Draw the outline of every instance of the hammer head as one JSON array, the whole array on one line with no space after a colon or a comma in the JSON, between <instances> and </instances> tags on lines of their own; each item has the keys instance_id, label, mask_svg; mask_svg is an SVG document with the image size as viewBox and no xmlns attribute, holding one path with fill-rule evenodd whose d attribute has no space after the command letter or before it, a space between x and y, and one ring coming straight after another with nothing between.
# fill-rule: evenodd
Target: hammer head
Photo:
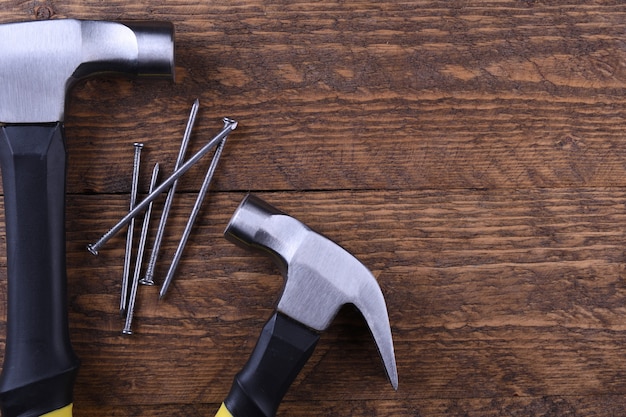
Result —
<instances>
[{"instance_id":1,"label":"hammer head","mask_svg":"<svg viewBox=\"0 0 626 417\"><path fill-rule=\"evenodd\" d=\"M370 329L382 358L388 376L393 387L397 389L398 380L391 332L386 305L382 292L374 276L364 265L351 254L333 241L314 231L296 219L287 215L255 196L248 195L235 212L225 231L225 238L245 248L258 250L271 256L279 266L285 278L284 289L277 306L278 311L319 332L327 329L341 307L346 304L353 304L360 310Z\"/></svg>"},{"instance_id":2,"label":"hammer head","mask_svg":"<svg viewBox=\"0 0 626 417\"><path fill-rule=\"evenodd\" d=\"M111 73L172 77L174 73L174 42L172 24L162 22L137 22L127 23L99 21L52 20L0 24L0 104L0 123L50 123L64 120L65 97L68 90L75 82L92 74Z\"/></svg>"}]
</instances>

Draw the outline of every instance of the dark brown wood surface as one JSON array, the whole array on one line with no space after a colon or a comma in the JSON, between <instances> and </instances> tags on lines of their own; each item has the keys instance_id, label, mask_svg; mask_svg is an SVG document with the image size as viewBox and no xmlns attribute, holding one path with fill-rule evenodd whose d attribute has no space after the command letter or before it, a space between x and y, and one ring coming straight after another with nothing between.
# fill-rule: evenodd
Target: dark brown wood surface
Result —
<instances>
[{"instance_id":1,"label":"dark brown wood surface","mask_svg":"<svg viewBox=\"0 0 626 417\"><path fill-rule=\"evenodd\" d=\"M177 82L95 77L76 86L68 98L66 126L68 154L67 238L70 333L82 364L75 390L75 417L214 415L279 297L283 279L269 259L243 251L224 240L221 233L241 199L249 190L343 245L375 273L387 301L398 362L399 391L391 388L364 320L354 308L343 308L283 401L278 416L622 416L626 407L626 98L626 5L613 1L268 1L3 1L0 22L53 18L172 20L177 31ZM140 190L145 194L152 164L159 161L166 173L172 170L191 104L198 97L202 105L189 151L194 152L221 128L223 115L241 123L230 139L170 291L165 300L157 301L158 287L141 287L132 336L123 336L118 306L124 251L124 233L117 235L95 258L84 249L127 212L134 142L145 143ZM208 157L181 179L157 270L157 281L162 281L208 165ZM6 317L5 239L0 240L0 312Z\"/></svg>"}]
</instances>

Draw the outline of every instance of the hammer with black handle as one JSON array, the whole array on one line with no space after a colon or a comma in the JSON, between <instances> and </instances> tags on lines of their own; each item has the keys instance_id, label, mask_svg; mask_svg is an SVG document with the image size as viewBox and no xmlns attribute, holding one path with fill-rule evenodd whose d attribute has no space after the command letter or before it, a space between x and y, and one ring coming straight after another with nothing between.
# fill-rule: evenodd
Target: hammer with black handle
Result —
<instances>
[{"instance_id":1,"label":"hammer with black handle","mask_svg":"<svg viewBox=\"0 0 626 417\"><path fill-rule=\"evenodd\" d=\"M65 241L65 197L66 155L63 123L66 93L78 81L92 75L113 73L174 78L174 38L172 24L163 22L119 22L64 20L52 20L4 24L0 26L0 157L4 194L7 258L7 329L5 355L0 384L0 405L4 417L48 416L63 417L72 415L72 393L79 362L70 344L67 313Z\"/></svg>"},{"instance_id":2,"label":"hammer with black handle","mask_svg":"<svg viewBox=\"0 0 626 417\"><path fill-rule=\"evenodd\" d=\"M215 417L274 417L282 399L289 387L313 352L322 331L327 329L340 308L346 304L353 304L362 314L370 329L379 351L392 386L397 389L398 379L391 330L385 301L379 285L372 273L355 257L336 243L314 231L298 220L282 212L254 195L247 195L233 215L224 234L227 239L243 247L263 252L276 261L285 279L285 284L275 312L265 326L248 361L236 376L229 393Z\"/></svg>"}]
</instances>

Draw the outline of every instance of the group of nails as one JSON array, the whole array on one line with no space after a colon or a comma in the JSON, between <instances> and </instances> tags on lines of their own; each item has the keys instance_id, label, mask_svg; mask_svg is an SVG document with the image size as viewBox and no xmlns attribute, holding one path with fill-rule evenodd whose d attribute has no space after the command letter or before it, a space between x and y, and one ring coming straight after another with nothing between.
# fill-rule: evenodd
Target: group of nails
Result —
<instances>
[{"instance_id":1,"label":"group of nails","mask_svg":"<svg viewBox=\"0 0 626 417\"><path fill-rule=\"evenodd\" d=\"M125 321L122 334L132 334L131 328L139 284L155 286L154 277L155 267L167 220L179 178L207 153L213 148L217 147L198 194L180 241L159 292L159 300L164 297L173 279L177 267L199 211L210 185L216 168L218 164L229 133L237 127L237 122L229 118L223 118L224 128L185 163L183 161L199 107L199 102L196 98L193 104L183 137L173 173L159 185L156 185L159 172L159 163L154 164L148 195L137 204L140 159L143 143L133 143L135 148L130 199L130 211L114 226L105 233L96 243L86 246L92 254L97 255L100 248L114 235L128 224L120 302L120 312ZM154 241L151 254L146 266L145 273L141 278L141 270L148 236L150 219L154 200L166 190L167 194ZM134 273L131 281L130 276L134 239L135 218L143 212L143 221L135 261Z\"/></svg>"}]
</instances>

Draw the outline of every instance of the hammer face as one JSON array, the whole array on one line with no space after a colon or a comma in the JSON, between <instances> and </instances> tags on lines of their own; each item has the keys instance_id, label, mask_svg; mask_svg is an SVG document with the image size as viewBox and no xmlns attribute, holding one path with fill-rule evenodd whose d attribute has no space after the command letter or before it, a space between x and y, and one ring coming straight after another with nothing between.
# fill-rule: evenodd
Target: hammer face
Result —
<instances>
[{"instance_id":1,"label":"hammer face","mask_svg":"<svg viewBox=\"0 0 626 417\"><path fill-rule=\"evenodd\" d=\"M0 108L0 123L50 123L64 121L65 93L76 81L92 74L109 73L126 73L133 74L150 73L162 76L172 77L174 68L174 52L173 29L169 23L140 24L133 27L117 22L66 20L52 20L4 24L0 25Z\"/></svg>"}]
</instances>

